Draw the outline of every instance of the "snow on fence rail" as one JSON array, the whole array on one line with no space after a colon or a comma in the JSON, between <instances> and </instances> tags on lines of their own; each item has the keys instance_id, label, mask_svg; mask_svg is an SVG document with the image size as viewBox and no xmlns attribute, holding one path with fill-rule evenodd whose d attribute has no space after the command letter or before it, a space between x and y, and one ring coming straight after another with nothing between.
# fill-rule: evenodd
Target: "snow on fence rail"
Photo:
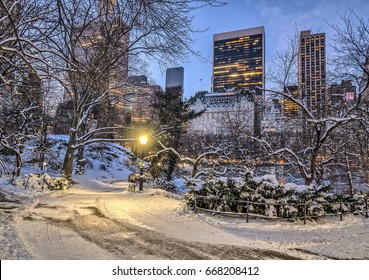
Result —
<instances>
[{"instance_id":1,"label":"snow on fence rail","mask_svg":"<svg viewBox=\"0 0 369 280\"><path fill-rule=\"evenodd\" d=\"M369 217L368 202L368 198L360 202L346 202L342 201L338 202L328 202L320 203L316 202L294 203L270 203L256 202L240 200L234 200L221 198L213 196L205 196L195 195L194 202L194 210L196 214L199 210L216 214L223 215L246 217L246 222L249 222L250 217L254 218L271 219L287 220L296 219L303 219L305 225L308 218L316 218L328 216L340 216L340 221L344 220L343 219L343 215L347 213L350 214L365 214L366 219ZM202 199L207 199L219 201L237 203L241 205L246 212L231 212L207 209L208 208L199 207L198 202ZM335 213L325 213L321 215L308 215L308 209L315 206L332 206L339 206L339 210ZM275 207L277 216L270 216L254 213L249 209L254 205L258 206L262 206L266 208ZM281 208L286 206L289 207L291 206L302 210L302 215L298 215L285 218L280 213ZM360 205L364 210L357 210L354 205ZM344 210L348 208L349 205L350 210Z\"/></svg>"}]
</instances>

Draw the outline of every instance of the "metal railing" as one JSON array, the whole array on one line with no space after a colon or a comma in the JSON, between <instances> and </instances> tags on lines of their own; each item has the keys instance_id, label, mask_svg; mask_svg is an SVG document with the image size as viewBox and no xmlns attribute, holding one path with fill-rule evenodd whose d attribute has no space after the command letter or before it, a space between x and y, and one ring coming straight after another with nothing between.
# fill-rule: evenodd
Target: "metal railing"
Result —
<instances>
[{"instance_id":1,"label":"metal railing","mask_svg":"<svg viewBox=\"0 0 369 280\"><path fill-rule=\"evenodd\" d=\"M305 225L308 218L317 218L329 216L339 216L341 222L343 219L343 215L348 213L349 214L364 214L367 219L369 216L368 203L368 199L357 202L339 201L341 202L326 202L322 203L316 202L292 203L270 203L256 202L240 200L234 200L221 198L213 196L203 196L195 195L194 204L194 210L196 214L199 210L221 215L234 215L246 218L246 222L249 222L249 218L275 219L286 220L298 219L302 219ZM241 209L245 209L246 212L232 212L213 210L197 206L199 199L208 199L227 202L242 205ZM339 205L339 211L336 213L325 213L322 215L308 215L308 209L310 209L314 206L336 206ZM263 206L266 208L272 206L276 208L276 212L277 216L268 216L251 212L250 209L252 205ZM284 218L281 214L281 208L285 206L292 206L302 211L302 215L298 216L288 217ZM354 210L356 205L360 206L365 210ZM344 211L344 206L350 208L350 211Z\"/></svg>"}]
</instances>

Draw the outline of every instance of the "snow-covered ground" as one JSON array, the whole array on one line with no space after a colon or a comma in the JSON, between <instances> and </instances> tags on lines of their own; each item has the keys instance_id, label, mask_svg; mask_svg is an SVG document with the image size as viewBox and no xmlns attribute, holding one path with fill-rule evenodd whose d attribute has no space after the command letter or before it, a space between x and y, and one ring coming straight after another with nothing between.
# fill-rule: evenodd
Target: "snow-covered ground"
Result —
<instances>
[{"instance_id":1,"label":"snow-covered ground","mask_svg":"<svg viewBox=\"0 0 369 280\"><path fill-rule=\"evenodd\" d=\"M251 220L248 224L242 218L219 217L203 213L195 214L187 208L180 196L155 189L146 189L142 192L128 192L127 183L120 181L103 182L86 176L77 178L79 184L66 191L43 191L12 186L8 182L8 178L0 178L1 200L6 202L0 202L0 259L7 259L230 259L287 259L291 258L314 259L336 258L341 259L369 259L369 220L361 216L345 216L341 223L338 217L322 219L317 222L310 221L305 225L301 222Z\"/></svg>"},{"instance_id":2,"label":"snow-covered ground","mask_svg":"<svg viewBox=\"0 0 369 280\"><path fill-rule=\"evenodd\" d=\"M321 219L317 222L309 221L305 226L301 220L296 222L252 220L247 224L243 218L220 217L202 213L195 214L188 208L180 195L176 195L157 189L145 188L143 192L130 192L126 181L130 173L137 172L135 157L120 146L112 144L100 144L86 149L87 162L85 175L77 175L73 178L78 183L68 190L52 191L41 189L36 180L29 182L28 188L24 188L25 174L34 173L44 173L33 166L27 166L23 170L24 174L17 182L18 186L10 185L10 178L6 176L0 177L0 259L133 259L323 259L329 258L348 259L369 259L369 220L362 216L345 216L341 223L337 217ZM60 166L66 138L54 136L53 153L55 157L48 159L47 172L53 175L51 165ZM176 184L184 184L180 179Z\"/></svg>"}]
</instances>

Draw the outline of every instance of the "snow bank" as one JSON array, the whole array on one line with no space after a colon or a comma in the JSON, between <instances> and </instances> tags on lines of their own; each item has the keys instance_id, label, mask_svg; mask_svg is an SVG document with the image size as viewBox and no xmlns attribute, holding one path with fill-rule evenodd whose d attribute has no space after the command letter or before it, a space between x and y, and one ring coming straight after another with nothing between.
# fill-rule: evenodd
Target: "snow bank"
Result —
<instances>
[{"instance_id":1,"label":"snow bank","mask_svg":"<svg viewBox=\"0 0 369 280\"><path fill-rule=\"evenodd\" d=\"M129 175L134 172L137 172L136 156L121 145L113 143L102 142L100 143L93 143L85 147L84 151L85 165L85 176L101 180L127 180ZM60 174L69 139L69 135L49 135L48 138L49 152L45 153L45 169L46 173ZM34 173L44 173L38 167L38 162L39 154L34 154L29 151L25 156L25 165L23 173L31 172ZM77 170L78 156L76 150L74 164L74 169ZM81 176L75 175L77 179Z\"/></svg>"}]
</instances>

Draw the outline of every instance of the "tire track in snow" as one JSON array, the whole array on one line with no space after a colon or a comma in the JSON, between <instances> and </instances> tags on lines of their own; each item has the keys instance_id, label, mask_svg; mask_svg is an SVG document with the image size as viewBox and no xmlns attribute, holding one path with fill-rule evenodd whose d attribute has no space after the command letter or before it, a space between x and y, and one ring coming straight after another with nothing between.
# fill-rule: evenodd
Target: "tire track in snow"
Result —
<instances>
[{"instance_id":1,"label":"tire track in snow","mask_svg":"<svg viewBox=\"0 0 369 280\"><path fill-rule=\"evenodd\" d=\"M36 258L41 259L59 260L64 259L112 259L102 249L81 237L78 233L74 232L69 225L73 218L73 213L66 211L63 216L60 216L60 209L70 202L64 197L53 198L53 203L38 204L29 210L31 211L18 224L23 234L23 238L26 244L35 252ZM55 199L57 202L55 205Z\"/></svg>"},{"instance_id":2,"label":"tire track in snow","mask_svg":"<svg viewBox=\"0 0 369 280\"><path fill-rule=\"evenodd\" d=\"M28 212L19 223L26 244L35 252L35 256L40 259L169 259L191 259L195 260L199 259L295 259L288 255L278 252L232 245L218 244L211 244L182 240L166 235L164 231L154 230L144 224L132 224L130 219L116 219L108 212L107 207L113 198L120 204L128 201L113 194L105 193L65 193L61 196L52 196L43 198L38 204L29 208ZM138 208L133 208L135 212L129 213L127 217L136 217L141 221L143 197L137 197L137 201L133 200L134 205L138 203ZM175 219L168 222L173 223Z\"/></svg>"},{"instance_id":3,"label":"tire track in snow","mask_svg":"<svg viewBox=\"0 0 369 280\"><path fill-rule=\"evenodd\" d=\"M7 213L0 210L0 221L1 225L0 230L0 259L14 259L21 260L25 259L25 260L33 258L32 254L26 249L14 226L15 221L16 217L16 213Z\"/></svg>"}]
</instances>

